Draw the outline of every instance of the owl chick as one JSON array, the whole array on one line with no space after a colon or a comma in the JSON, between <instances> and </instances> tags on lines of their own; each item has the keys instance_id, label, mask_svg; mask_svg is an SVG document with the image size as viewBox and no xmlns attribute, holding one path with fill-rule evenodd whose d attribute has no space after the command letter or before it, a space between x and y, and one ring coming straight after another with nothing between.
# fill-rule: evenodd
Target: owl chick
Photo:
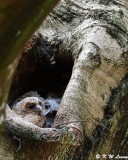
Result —
<instances>
[{"instance_id":1,"label":"owl chick","mask_svg":"<svg viewBox=\"0 0 128 160\"><path fill-rule=\"evenodd\" d=\"M45 111L47 114L52 113L56 112L55 113L58 111L61 100L61 98L54 98L49 96L48 98L42 101L43 102L43 106Z\"/></svg>"},{"instance_id":2,"label":"owl chick","mask_svg":"<svg viewBox=\"0 0 128 160\"><path fill-rule=\"evenodd\" d=\"M54 121L57 111L58 111L61 100L61 98L54 98L49 96L48 98L44 100L45 99L42 100L43 106L43 110L45 111L46 115L47 123L46 124L47 129L48 128L53 126Z\"/></svg>"},{"instance_id":3,"label":"owl chick","mask_svg":"<svg viewBox=\"0 0 128 160\"><path fill-rule=\"evenodd\" d=\"M45 115L47 114L47 110L43 104L42 101L43 98L37 96L27 97L23 96L21 97L26 97L20 100L20 101L15 103L12 108L13 111L20 116L26 120L40 127L45 127L46 121ZM26 94L24 95L29 95L27 94Z\"/></svg>"}]
</instances>

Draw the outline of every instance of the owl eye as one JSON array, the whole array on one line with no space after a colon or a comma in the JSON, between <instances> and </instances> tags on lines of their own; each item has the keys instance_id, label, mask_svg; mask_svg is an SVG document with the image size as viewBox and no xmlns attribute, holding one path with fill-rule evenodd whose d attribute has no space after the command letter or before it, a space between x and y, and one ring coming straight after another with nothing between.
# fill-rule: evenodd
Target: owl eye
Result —
<instances>
[{"instance_id":1,"label":"owl eye","mask_svg":"<svg viewBox=\"0 0 128 160\"><path fill-rule=\"evenodd\" d=\"M50 108L50 105L49 104L45 104L45 108L48 109Z\"/></svg>"},{"instance_id":2,"label":"owl eye","mask_svg":"<svg viewBox=\"0 0 128 160\"><path fill-rule=\"evenodd\" d=\"M35 108L35 104L29 104L28 107L30 109L34 109Z\"/></svg>"}]
</instances>

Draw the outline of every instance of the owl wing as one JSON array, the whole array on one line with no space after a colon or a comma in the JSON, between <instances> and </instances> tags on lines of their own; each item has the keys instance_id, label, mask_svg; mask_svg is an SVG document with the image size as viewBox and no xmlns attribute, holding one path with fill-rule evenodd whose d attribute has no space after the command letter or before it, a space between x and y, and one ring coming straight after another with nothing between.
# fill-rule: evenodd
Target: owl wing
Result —
<instances>
[{"instance_id":1,"label":"owl wing","mask_svg":"<svg viewBox=\"0 0 128 160\"><path fill-rule=\"evenodd\" d=\"M44 128L46 124L46 120L45 116L40 115L42 116L38 115L27 114L23 119L28 121L38 126L39 127L43 128L43 126Z\"/></svg>"}]
</instances>

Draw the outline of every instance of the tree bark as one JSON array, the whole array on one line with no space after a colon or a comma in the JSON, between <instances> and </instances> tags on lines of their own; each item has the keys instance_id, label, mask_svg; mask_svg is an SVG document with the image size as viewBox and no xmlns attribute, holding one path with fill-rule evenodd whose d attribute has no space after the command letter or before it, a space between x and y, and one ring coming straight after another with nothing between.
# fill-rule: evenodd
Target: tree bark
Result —
<instances>
[{"instance_id":1,"label":"tree bark","mask_svg":"<svg viewBox=\"0 0 128 160\"><path fill-rule=\"evenodd\" d=\"M56 49L56 55L65 61L70 57L74 60L74 64L71 77L65 92L59 109L55 119L54 125L55 131L52 127L50 130L42 129L42 134L41 139L35 134L37 130L40 136L40 129L36 127L32 126L33 131L30 130L23 133L25 124L18 124L16 118L10 118L6 120L6 126L11 134L22 136L23 145L21 149L20 153L15 153L16 147L12 139L5 130L5 134L2 138L1 146L7 146L7 142L4 140L8 138L13 147L7 153L8 147L2 148L3 153L7 152L6 159L11 155L13 159L55 159L62 160L66 159L70 160L78 159L91 160L96 159L96 155L103 159L102 155L105 154L107 160L110 154L114 155L114 159L118 155L127 156L127 139L128 117L127 108L128 100L127 102L128 93L127 89L128 85L127 62L128 64L128 22L127 18L128 12L128 1L114 0L110 1L106 0L83 1L77 0L74 1L70 0L62 0L45 21L38 31L47 42ZM58 133L59 139L56 136ZM49 139L47 138L50 133ZM28 138L30 135L30 141Z\"/></svg>"}]
</instances>

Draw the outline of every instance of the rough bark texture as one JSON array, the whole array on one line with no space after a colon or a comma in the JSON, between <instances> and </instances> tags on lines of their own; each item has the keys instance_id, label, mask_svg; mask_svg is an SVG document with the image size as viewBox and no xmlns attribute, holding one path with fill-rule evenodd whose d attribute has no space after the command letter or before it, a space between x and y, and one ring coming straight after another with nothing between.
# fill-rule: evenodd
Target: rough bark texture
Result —
<instances>
[{"instance_id":1,"label":"rough bark texture","mask_svg":"<svg viewBox=\"0 0 128 160\"><path fill-rule=\"evenodd\" d=\"M0 128L2 128L1 126L4 120L5 104L7 98L10 85L13 73L14 73L20 55L22 51L26 41L37 28L42 21L55 5L58 1L56 0L52 1L52 0L43 0L35 1L37 0L32 1L28 0L19 1L13 0L9 0L11 1L5 1L7 2L0 1L0 49L1 53L0 58Z\"/></svg>"},{"instance_id":2,"label":"rough bark texture","mask_svg":"<svg viewBox=\"0 0 128 160\"><path fill-rule=\"evenodd\" d=\"M39 32L44 40L45 40L56 50L54 54L62 60L64 61L71 58L74 60L74 64L71 77L65 92L58 112L54 124L55 129L42 129L42 134L40 134L41 130L39 128L32 126L33 132L24 130L24 124L18 124L16 118L10 118L6 120L6 126L11 134L22 136L23 145L18 153L15 152L16 148L12 139L5 130L5 133L0 144L0 146L7 146L7 142L4 140L8 137L9 144L12 143L12 147L9 152L7 152L9 146L1 149L1 153L5 154L7 151L6 159L11 155L12 159L49 159L66 160L82 159L95 160L97 154L106 155L112 154L116 157L118 154L128 156L127 147L128 147L127 140L128 135L127 131L128 125L128 111L127 113L128 97L128 76L127 72L128 62L128 22L127 18L128 12L128 2L123 0L90 0L86 1L78 0L62 0L46 20L40 28ZM74 121L82 121L80 122L68 123ZM26 139L29 135L31 140ZM36 134L38 129L40 135ZM59 139L55 136L59 134ZM50 133L49 140L47 138ZM54 138L55 142L51 142ZM25 123L27 129L27 123Z\"/></svg>"}]
</instances>

